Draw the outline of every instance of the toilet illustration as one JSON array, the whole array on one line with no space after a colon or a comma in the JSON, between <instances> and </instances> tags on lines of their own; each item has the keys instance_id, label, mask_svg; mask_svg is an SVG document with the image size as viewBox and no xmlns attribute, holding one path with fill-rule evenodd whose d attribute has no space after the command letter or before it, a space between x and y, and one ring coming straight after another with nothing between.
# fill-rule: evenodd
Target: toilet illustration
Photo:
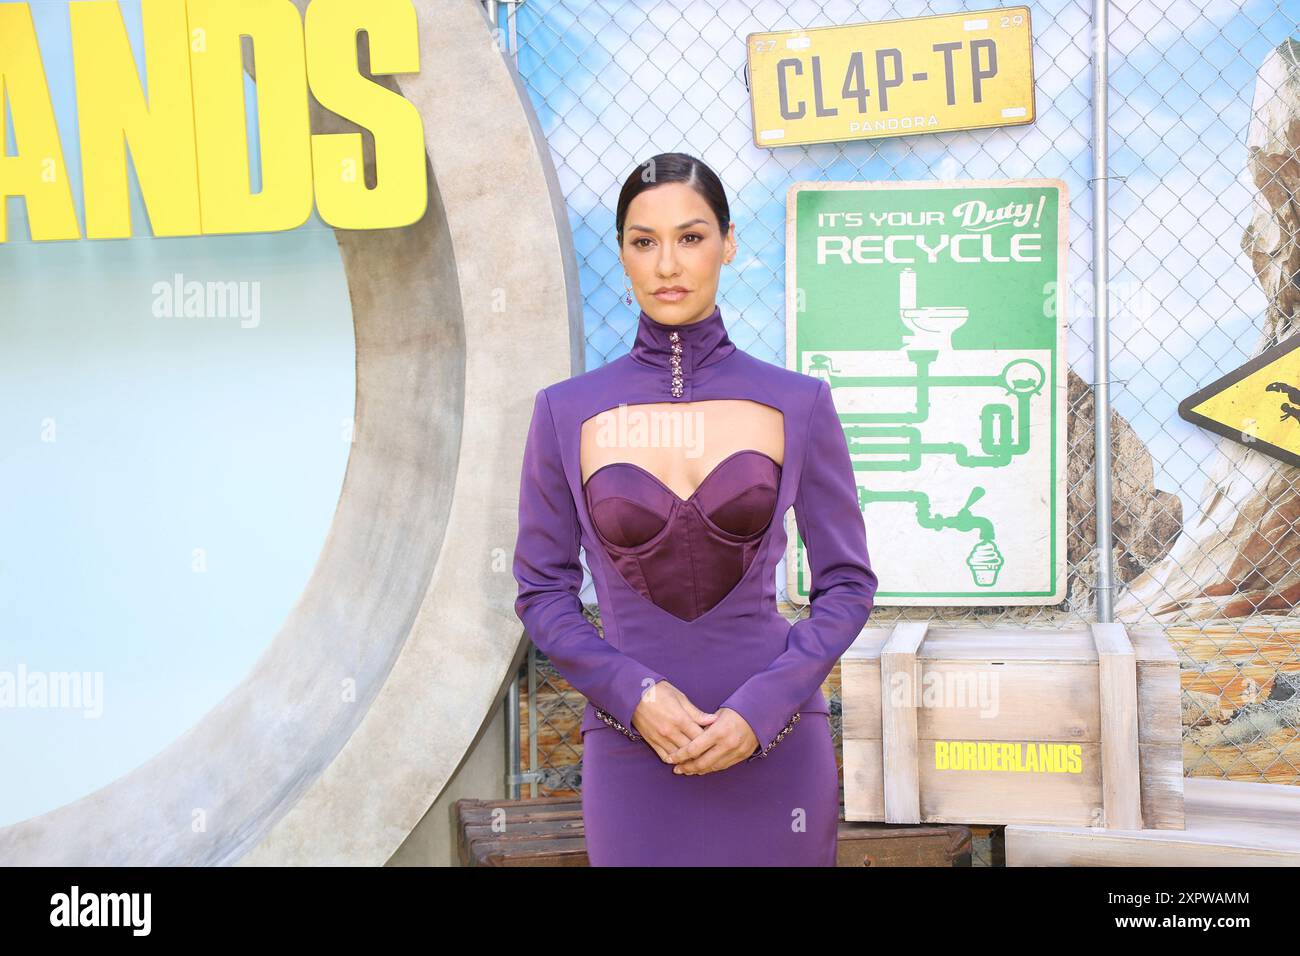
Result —
<instances>
[{"instance_id":1,"label":"toilet illustration","mask_svg":"<svg viewBox=\"0 0 1300 956\"><path fill-rule=\"evenodd\" d=\"M956 306L936 306L918 307L916 286L917 280L916 271L906 267L900 274L899 283L900 318L912 333L903 335L903 350L950 350L952 346L951 335L968 320L969 314L968 308Z\"/></svg>"}]
</instances>

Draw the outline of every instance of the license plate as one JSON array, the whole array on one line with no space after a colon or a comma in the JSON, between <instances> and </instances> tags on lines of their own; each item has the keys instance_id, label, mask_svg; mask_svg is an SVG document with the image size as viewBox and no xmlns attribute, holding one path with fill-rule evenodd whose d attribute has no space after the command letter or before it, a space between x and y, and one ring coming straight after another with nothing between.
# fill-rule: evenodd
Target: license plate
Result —
<instances>
[{"instance_id":1,"label":"license plate","mask_svg":"<svg viewBox=\"0 0 1300 956\"><path fill-rule=\"evenodd\" d=\"M854 140L1034 123L1035 103L1029 7L1019 6L860 24L749 34L747 40L754 141L760 147Z\"/></svg>"}]
</instances>

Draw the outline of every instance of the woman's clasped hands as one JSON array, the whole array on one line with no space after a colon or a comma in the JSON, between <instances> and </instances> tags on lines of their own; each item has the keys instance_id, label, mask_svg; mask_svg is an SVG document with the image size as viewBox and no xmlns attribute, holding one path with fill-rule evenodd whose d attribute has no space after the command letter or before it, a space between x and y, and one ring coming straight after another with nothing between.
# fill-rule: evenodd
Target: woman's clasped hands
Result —
<instances>
[{"instance_id":1,"label":"woman's clasped hands","mask_svg":"<svg viewBox=\"0 0 1300 956\"><path fill-rule=\"evenodd\" d=\"M665 763L673 764L675 774L696 775L723 770L748 758L758 746L757 737L747 721L737 711L724 707L711 713L698 709L684 693L666 680L661 680L645 691L633 715L634 727Z\"/></svg>"}]
</instances>

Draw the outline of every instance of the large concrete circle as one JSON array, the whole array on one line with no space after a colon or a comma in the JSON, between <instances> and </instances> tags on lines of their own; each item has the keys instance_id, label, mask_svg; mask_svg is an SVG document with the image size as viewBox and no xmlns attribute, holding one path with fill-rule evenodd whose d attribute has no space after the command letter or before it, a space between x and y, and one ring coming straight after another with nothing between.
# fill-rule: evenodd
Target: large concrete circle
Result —
<instances>
[{"instance_id":1,"label":"large concrete circle","mask_svg":"<svg viewBox=\"0 0 1300 956\"><path fill-rule=\"evenodd\" d=\"M354 311L357 368L355 435L336 514L312 577L284 625L246 679L201 721L154 758L91 795L0 831L0 862L12 865L385 864L455 773L491 714L518 658L522 642L509 559L514 547L522 447L536 389L569 375L581 341L581 300L565 209L542 134L517 75L494 41L477 0L418 0L422 71L384 80L417 106L424 120L430 179L430 205L421 222L403 229L337 233ZM353 128L313 107L313 130L323 132Z\"/></svg>"}]
</instances>

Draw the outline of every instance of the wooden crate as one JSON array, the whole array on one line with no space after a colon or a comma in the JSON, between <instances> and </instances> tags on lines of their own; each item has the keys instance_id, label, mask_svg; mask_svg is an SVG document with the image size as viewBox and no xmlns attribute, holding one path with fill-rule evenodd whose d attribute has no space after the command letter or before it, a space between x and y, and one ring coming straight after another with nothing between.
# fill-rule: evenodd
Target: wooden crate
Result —
<instances>
[{"instance_id":1,"label":"wooden crate","mask_svg":"<svg viewBox=\"0 0 1300 956\"><path fill-rule=\"evenodd\" d=\"M891 628L866 628L840 661L846 819L898 823L1038 824L1179 830L1184 826L1180 694L1177 658L1160 628L1125 629L1121 624L1099 624L1073 630L1050 630L931 627L926 622L902 622Z\"/></svg>"},{"instance_id":2,"label":"wooden crate","mask_svg":"<svg viewBox=\"0 0 1300 956\"><path fill-rule=\"evenodd\" d=\"M1274 784L1191 777L1185 779L1186 823L1185 830L1125 830L1014 825L1005 828L1006 866L1300 866L1300 787Z\"/></svg>"}]
</instances>

